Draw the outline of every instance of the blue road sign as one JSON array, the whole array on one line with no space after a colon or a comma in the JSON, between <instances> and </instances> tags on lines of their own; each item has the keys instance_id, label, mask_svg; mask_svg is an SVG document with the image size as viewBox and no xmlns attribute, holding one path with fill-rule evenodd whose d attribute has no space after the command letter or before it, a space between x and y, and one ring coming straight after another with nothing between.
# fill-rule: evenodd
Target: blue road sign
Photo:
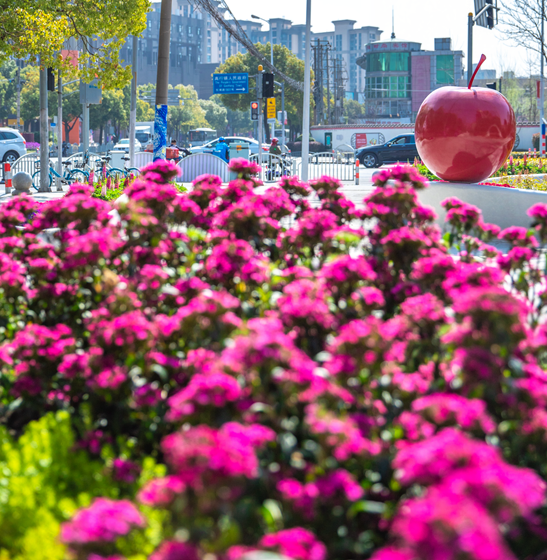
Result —
<instances>
[{"instance_id":1,"label":"blue road sign","mask_svg":"<svg viewBox=\"0 0 547 560\"><path fill-rule=\"evenodd\" d=\"M542 123L541 128L541 134L544 135L546 134L546 127L545 123Z\"/></svg>"},{"instance_id":2,"label":"blue road sign","mask_svg":"<svg viewBox=\"0 0 547 560\"><path fill-rule=\"evenodd\" d=\"M247 94L249 91L248 80L249 76L248 73L228 73L226 74L213 74L213 86L214 94Z\"/></svg>"}]
</instances>

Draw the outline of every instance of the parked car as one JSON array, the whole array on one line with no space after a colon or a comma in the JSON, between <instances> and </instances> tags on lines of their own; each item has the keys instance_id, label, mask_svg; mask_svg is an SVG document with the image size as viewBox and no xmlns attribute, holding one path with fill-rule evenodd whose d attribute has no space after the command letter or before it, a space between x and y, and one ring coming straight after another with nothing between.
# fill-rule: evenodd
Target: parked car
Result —
<instances>
[{"instance_id":1,"label":"parked car","mask_svg":"<svg viewBox=\"0 0 547 560\"><path fill-rule=\"evenodd\" d=\"M414 134L405 134L396 137L381 145L368 146L357 151L356 156L359 160L361 164L368 168L378 167L384 163L407 162L413 162L415 158L419 158Z\"/></svg>"},{"instance_id":2,"label":"parked car","mask_svg":"<svg viewBox=\"0 0 547 560\"><path fill-rule=\"evenodd\" d=\"M250 155L258 154L259 149L259 145L257 140L250 138L245 137L241 137L225 136L224 138L226 143L229 145L235 142L241 144L248 144L250 148ZM191 154L198 153L212 153L214 150L220 138L218 138L200 146L191 147L190 150ZM263 151L268 151L270 146L269 144L263 144Z\"/></svg>"},{"instance_id":3,"label":"parked car","mask_svg":"<svg viewBox=\"0 0 547 560\"><path fill-rule=\"evenodd\" d=\"M113 150L124 150L128 152L129 150L129 146L130 140L128 139L122 139L114 146ZM142 146L140 142L136 139L135 140L135 152L139 152L142 151Z\"/></svg>"},{"instance_id":4,"label":"parked car","mask_svg":"<svg viewBox=\"0 0 547 560\"><path fill-rule=\"evenodd\" d=\"M26 142L22 135L15 129L4 127L0 127L0 159L2 162L13 163L22 156L27 153Z\"/></svg>"}]
</instances>

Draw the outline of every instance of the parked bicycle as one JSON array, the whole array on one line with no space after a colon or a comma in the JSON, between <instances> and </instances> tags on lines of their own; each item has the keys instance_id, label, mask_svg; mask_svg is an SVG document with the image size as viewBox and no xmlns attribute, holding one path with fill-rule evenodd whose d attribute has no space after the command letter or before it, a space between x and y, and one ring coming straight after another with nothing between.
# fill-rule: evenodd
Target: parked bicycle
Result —
<instances>
[{"instance_id":1,"label":"parked bicycle","mask_svg":"<svg viewBox=\"0 0 547 560\"><path fill-rule=\"evenodd\" d=\"M48 181L48 187L51 187L53 181L53 177L61 179L61 184L70 185L77 182L84 183L88 181L89 176L87 172L80 169L71 169L72 163L71 161L63 161L62 164L64 168L61 176L55 169L51 161L49 162ZM41 175L40 162L39 160L35 162L35 167L37 170L32 176L32 185L37 192L40 187L40 181Z\"/></svg>"},{"instance_id":2,"label":"parked bicycle","mask_svg":"<svg viewBox=\"0 0 547 560\"><path fill-rule=\"evenodd\" d=\"M124 168L122 169L113 167L108 170L108 177L114 180L120 180L124 178L129 177L131 174L137 177L140 173L140 169L133 167L127 167L130 157L126 155L121 158L124 160Z\"/></svg>"},{"instance_id":3,"label":"parked bicycle","mask_svg":"<svg viewBox=\"0 0 547 560\"><path fill-rule=\"evenodd\" d=\"M97 162L97 170L102 178L111 178L111 180L120 180L130 176L132 174L136 176L140 173L139 169L132 167L127 167L127 163L130 159L129 156L123 156L124 164L124 168L122 169L114 167L110 167L109 163L112 158L108 151L106 155Z\"/></svg>"}]
</instances>

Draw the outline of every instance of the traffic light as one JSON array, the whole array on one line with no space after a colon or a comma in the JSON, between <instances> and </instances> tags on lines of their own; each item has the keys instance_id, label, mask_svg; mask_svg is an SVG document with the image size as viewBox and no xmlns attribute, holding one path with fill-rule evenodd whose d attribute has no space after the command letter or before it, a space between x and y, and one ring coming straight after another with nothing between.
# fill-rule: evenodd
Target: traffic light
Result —
<instances>
[{"instance_id":1,"label":"traffic light","mask_svg":"<svg viewBox=\"0 0 547 560\"><path fill-rule=\"evenodd\" d=\"M486 0L486 5L490 5L490 6L486 11L486 21L488 29L493 29L494 25L494 13L493 0Z\"/></svg>"},{"instance_id":2,"label":"traffic light","mask_svg":"<svg viewBox=\"0 0 547 560\"><path fill-rule=\"evenodd\" d=\"M51 68L47 68L47 90L50 91L55 91L55 81L54 70Z\"/></svg>"},{"instance_id":3,"label":"traffic light","mask_svg":"<svg viewBox=\"0 0 547 560\"><path fill-rule=\"evenodd\" d=\"M496 82L492 82L490 83L486 83L486 87L495 90L497 90L497 84Z\"/></svg>"},{"instance_id":4,"label":"traffic light","mask_svg":"<svg viewBox=\"0 0 547 560\"><path fill-rule=\"evenodd\" d=\"M262 98L269 98L274 97L274 75L271 73L263 73L263 79Z\"/></svg>"},{"instance_id":5,"label":"traffic light","mask_svg":"<svg viewBox=\"0 0 547 560\"><path fill-rule=\"evenodd\" d=\"M259 114L259 103L255 101L254 101L250 103L251 111L251 120L256 121L258 120Z\"/></svg>"}]
</instances>

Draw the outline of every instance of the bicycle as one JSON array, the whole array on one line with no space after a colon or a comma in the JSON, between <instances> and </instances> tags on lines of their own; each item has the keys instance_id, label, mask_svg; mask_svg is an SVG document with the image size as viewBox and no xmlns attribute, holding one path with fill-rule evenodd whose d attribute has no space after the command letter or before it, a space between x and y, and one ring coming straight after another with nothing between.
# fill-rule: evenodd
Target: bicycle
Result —
<instances>
[{"instance_id":1,"label":"bicycle","mask_svg":"<svg viewBox=\"0 0 547 560\"><path fill-rule=\"evenodd\" d=\"M77 182L86 183L89 177L88 173L80 169L74 169L70 170L69 168L73 163L69 161L63 161L62 164L64 168L62 175L57 172L50 161L49 163L48 180L48 188L51 187L54 176L61 179L61 184L70 185ZM32 176L32 185L35 190L39 191L40 187L41 173L40 162L36 160L35 167L37 170Z\"/></svg>"},{"instance_id":2,"label":"bicycle","mask_svg":"<svg viewBox=\"0 0 547 560\"><path fill-rule=\"evenodd\" d=\"M140 169L133 167L126 167L127 163L131 158L128 156L124 156L121 158L125 161L123 169L113 167L108 170L107 176L114 180L120 180L124 178L128 177L132 174L137 177L140 173Z\"/></svg>"},{"instance_id":3,"label":"bicycle","mask_svg":"<svg viewBox=\"0 0 547 560\"><path fill-rule=\"evenodd\" d=\"M140 170L136 168L126 168L124 163L123 169L113 167L109 167L109 163L112 158L107 151L107 155L100 159L97 165L97 170L102 178L110 178L115 181L118 180L118 181L131 175L131 174L138 175L140 172ZM128 156L124 156L122 159L126 162L130 159Z\"/></svg>"}]
</instances>

